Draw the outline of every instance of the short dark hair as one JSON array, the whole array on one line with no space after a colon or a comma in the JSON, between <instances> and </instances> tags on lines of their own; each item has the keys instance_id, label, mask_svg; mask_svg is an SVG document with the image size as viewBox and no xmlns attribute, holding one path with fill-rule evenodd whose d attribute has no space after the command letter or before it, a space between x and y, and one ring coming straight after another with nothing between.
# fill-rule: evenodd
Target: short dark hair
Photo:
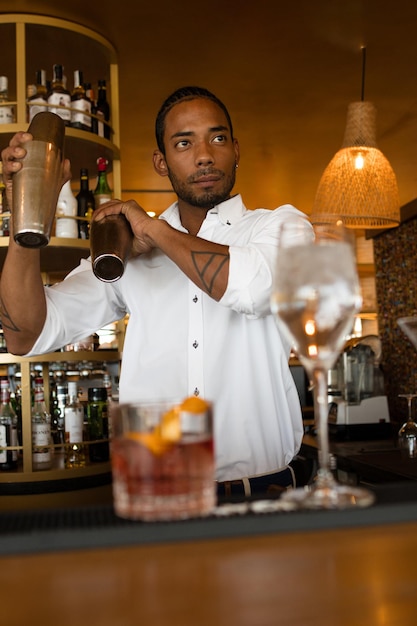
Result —
<instances>
[{"instance_id":1,"label":"short dark hair","mask_svg":"<svg viewBox=\"0 0 417 626\"><path fill-rule=\"evenodd\" d=\"M165 99L156 117L155 132L157 145L160 151L165 155L164 137L166 116L173 107L180 102L192 100L198 98L205 98L210 100L219 106L223 110L230 128L231 137L233 138L233 127L229 113L223 102L207 89L196 86L186 86L178 89Z\"/></svg>"}]
</instances>

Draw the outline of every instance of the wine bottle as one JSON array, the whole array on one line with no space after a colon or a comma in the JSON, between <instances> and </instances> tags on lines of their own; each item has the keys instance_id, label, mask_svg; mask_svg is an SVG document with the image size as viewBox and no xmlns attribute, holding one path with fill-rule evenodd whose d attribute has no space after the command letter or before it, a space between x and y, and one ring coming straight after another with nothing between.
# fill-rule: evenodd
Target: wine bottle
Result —
<instances>
[{"instance_id":1,"label":"wine bottle","mask_svg":"<svg viewBox=\"0 0 417 626\"><path fill-rule=\"evenodd\" d=\"M106 202L112 199L112 189L111 189L107 179L107 172L108 160L100 156L97 160L97 166L98 170L97 175L97 181L96 186L94 192L95 202L95 206L97 207Z\"/></svg>"},{"instance_id":2,"label":"wine bottle","mask_svg":"<svg viewBox=\"0 0 417 626\"><path fill-rule=\"evenodd\" d=\"M97 134L101 137L108 139L110 139L110 128L109 124L110 118L110 108L109 104L107 100L107 91L106 80L102 79L98 81L98 93L96 109L96 114L98 118Z\"/></svg>"},{"instance_id":3,"label":"wine bottle","mask_svg":"<svg viewBox=\"0 0 417 626\"><path fill-rule=\"evenodd\" d=\"M55 64L53 67L53 78L47 100L49 106L49 110L62 118L66 126L70 125L71 119L71 112L70 108L71 104L71 94L64 84L63 71L63 66L59 64Z\"/></svg>"},{"instance_id":4,"label":"wine bottle","mask_svg":"<svg viewBox=\"0 0 417 626\"><path fill-rule=\"evenodd\" d=\"M32 424L32 442L33 446L32 453L32 465L33 471L50 469L52 465L51 440L51 430L50 415L46 407L44 396L43 377L36 377L34 383L34 402L32 408L31 418Z\"/></svg>"},{"instance_id":5,"label":"wine bottle","mask_svg":"<svg viewBox=\"0 0 417 626\"><path fill-rule=\"evenodd\" d=\"M35 90L33 94L28 97L28 118L30 123L33 118L37 113L47 111L48 109L47 105L48 101L48 91L46 81L46 74L45 70L36 70L36 79Z\"/></svg>"},{"instance_id":6,"label":"wine bottle","mask_svg":"<svg viewBox=\"0 0 417 626\"><path fill-rule=\"evenodd\" d=\"M7 378L0 379L0 470L9 470L17 468L18 450L6 450L5 448L9 446L18 446L17 425L17 416L10 402L10 392L9 383Z\"/></svg>"},{"instance_id":7,"label":"wine bottle","mask_svg":"<svg viewBox=\"0 0 417 626\"><path fill-rule=\"evenodd\" d=\"M80 171L80 190L76 197L77 201L77 211L78 217L87 217L89 220L78 220L78 226L79 238L84 239L89 239L90 223L92 214L95 209L95 198L93 193L89 188L89 184L88 169L82 168Z\"/></svg>"},{"instance_id":8,"label":"wine bottle","mask_svg":"<svg viewBox=\"0 0 417 626\"><path fill-rule=\"evenodd\" d=\"M109 429L108 410L107 391L105 387L93 387L88 389L88 402L87 411L89 440L96 442L89 445L89 456L91 462L104 462L109 460Z\"/></svg>"},{"instance_id":9,"label":"wine bottle","mask_svg":"<svg viewBox=\"0 0 417 626\"><path fill-rule=\"evenodd\" d=\"M68 389L66 383L61 382L57 384L56 389L57 402L59 414L57 415L58 423L58 431L61 431L60 441L63 442L64 440L64 434L65 428L64 419L65 407L67 403L68 397Z\"/></svg>"},{"instance_id":10,"label":"wine bottle","mask_svg":"<svg viewBox=\"0 0 417 626\"><path fill-rule=\"evenodd\" d=\"M14 106L9 103L8 90L8 78L5 76L0 76L0 124L9 124L14 123L15 119L15 115Z\"/></svg>"},{"instance_id":11,"label":"wine bottle","mask_svg":"<svg viewBox=\"0 0 417 626\"><path fill-rule=\"evenodd\" d=\"M85 87L86 97L90 100L91 106L91 132L98 134L98 121L96 116L97 114L97 108L95 98L94 91L91 86L91 83L87 83L83 86Z\"/></svg>"},{"instance_id":12,"label":"wine bottle","mask_svg":"<svg viewBox=\"0 0 417 626\"><path fill-rule=\"evenodd\" d=\"M6 194L6 188L3 180L2 171L2 164L0 160L0 237L8 237L10 233L9 229L10 221L10 213L8 207L7 199Z\"/></svg>"},{"instance_id":13,"label":"wine bottle","mask_svg":"<svg viewBox=\"0 0 417 626\"><path fill-rule=\"evenodd\" d=\"M68 181L63 185L58 198L56 213L56 229L55 231L56 237L71 238L78 238L78 229L77 220L73 218L77 217L78 205L77 199L73 194L70 181Z\"/></svg>"},{"instance_id":14,"label":"wine bottle","mask_svg":"<svg viewBox=\"0 0 417 626\"><path fill-rule=\"evenodd\" d=\"M68 402L65 407L64 415L65 421L65 467L69 468L84 467L86 462L83 442L84 410L82 405L78 397L77 382L70 381L68 384Z\"/></svg>"},{"instance_id":15,"label":"wine bottle","mask_svg":"<svg viewBox=\"0 0 417 626\"><path fill-rule=\"evenodd\" d=\"M83 74L79 69L74 72L74 87L71 96L71 127L78 128L87 131L91 131L91 101L87 98L85 89L83 83Z\"/></svg>"},{"instance_id":16,"label":"wine bottle","mask_svg":"<svg viewBox=\"0 0 417 626\"><path fill-rule=\"evenodd\" d=\"M50 402L51 426L51 435L53 442L56 446L64 443L64 428L60 426L63 421L63 413L61 417L61 410L58 399L57 394L57 386L53 384L50 391ZM55 446L55 451L59 450Z\"/></svg>"}]
</instances>

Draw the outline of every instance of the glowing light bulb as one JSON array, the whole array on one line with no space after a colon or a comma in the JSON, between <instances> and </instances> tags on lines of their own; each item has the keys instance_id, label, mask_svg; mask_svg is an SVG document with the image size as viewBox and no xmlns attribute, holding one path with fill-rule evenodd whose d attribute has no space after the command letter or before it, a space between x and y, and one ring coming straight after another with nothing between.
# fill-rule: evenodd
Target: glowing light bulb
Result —
<instances>
[{"instance_id":1,"label":"glowing light bulb","mask_svg":"<svg viewBox=\"0 0 417 626\"><path fill-rule=\"evenodd\" d=\"M356 156L355 159L355 169L360 170L362 170L364 166L364 158L362 154L362 153L359 152Z\"/></svg>"},{"instance_id":2,"label":"glowing light bulb","mask_svg":"<svg viewBox=\"0 0 417 626\"><path fill-rule=\"evenodd\" d=\"M305 324L305 333L309 336L311 336L315 334L315 324L314 320L307 320Z\"/></svg>"}]
</instances>

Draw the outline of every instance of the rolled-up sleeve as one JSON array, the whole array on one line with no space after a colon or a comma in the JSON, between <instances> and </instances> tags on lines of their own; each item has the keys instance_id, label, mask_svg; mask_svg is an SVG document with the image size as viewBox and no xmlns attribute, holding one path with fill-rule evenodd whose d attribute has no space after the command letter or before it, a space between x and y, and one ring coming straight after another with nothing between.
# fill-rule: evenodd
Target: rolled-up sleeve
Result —
<instances>
[{"instance_id":1,"label":"rolled-up sleeve","mask_svg":"<svg viewBox=\"0 0 417 626\"><path fill-rule=\"evenodd\" d=\"M228 307L250 318L258 318L270 314L270 299L279 241L279 234L280 226L283 222L296 221L304 222L307 229L312 227L305 215L290 205L285 205L274 210L256 211L256 220L250 210L239 224L239 245L229 244L229 251L230 256L228 286L220 301L221 305ZM247 228L246 232L242 234L242 228Z\"/></svg>"}]
</instances>

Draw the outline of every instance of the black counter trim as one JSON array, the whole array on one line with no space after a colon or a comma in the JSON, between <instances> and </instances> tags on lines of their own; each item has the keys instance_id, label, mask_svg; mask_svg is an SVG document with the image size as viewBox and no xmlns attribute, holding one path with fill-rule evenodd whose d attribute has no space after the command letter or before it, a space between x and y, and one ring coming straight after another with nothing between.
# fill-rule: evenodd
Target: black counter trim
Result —
<instances>
[{"instance_id":1,"label":"black counter trim","mask_svg":"<svg viewBox=\"0 0 417 626\"><path fill-rule=\"evenodd\" d=\"M307 511L236 515L229 517L213 517L175 522L146 523L123 520L116 517L111 505L62 509L7 512L0 514L0 555L45 552L60 550L89 549L184 541L207 540L303 531L312 531L406 522L417 522L417 482L411 482L382 485L372 488L376 495L376 504L369 508L337 511Z\"/></svg>"}]
</instances>

